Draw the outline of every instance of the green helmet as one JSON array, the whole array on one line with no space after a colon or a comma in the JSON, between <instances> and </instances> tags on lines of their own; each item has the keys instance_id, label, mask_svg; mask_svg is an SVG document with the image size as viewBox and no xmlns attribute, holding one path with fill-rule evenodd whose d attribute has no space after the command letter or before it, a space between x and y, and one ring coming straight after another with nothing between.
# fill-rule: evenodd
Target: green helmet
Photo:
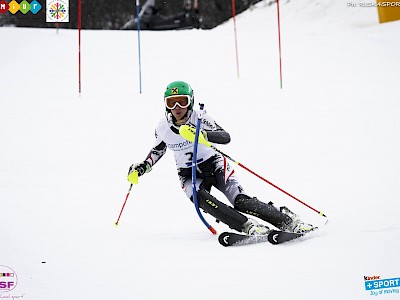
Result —
<instances>
[{"instance_id":1,"label":"green helmet","mask_svg":"<svg viewBox=\"0 0 400 300\"><path fill-rule=\"evenodd\" d=\"M164 93L164 101L166 97L167 97L175 95L186 95L190 96L190 103L189 110L192 110L194 105L194 94L193 90L189 84L185 82L181 81L176 81L171 83L167 86L167 87ZM168 107L167 109L166 107L167 111L169 111Z\"/></svg>"}]
</instances>

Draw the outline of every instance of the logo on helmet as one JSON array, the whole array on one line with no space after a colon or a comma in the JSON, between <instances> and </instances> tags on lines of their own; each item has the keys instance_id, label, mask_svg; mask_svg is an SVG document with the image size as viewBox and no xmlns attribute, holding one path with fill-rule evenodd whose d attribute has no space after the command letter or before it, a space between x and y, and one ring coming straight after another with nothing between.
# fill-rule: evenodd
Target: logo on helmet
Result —
<instances>
[{"instance_id":1,"label":"logo on helmet","mask_svg":"<svg viewBox=\"0 0 400 300\"><path fill-rule=\"evenodd\" d=\"M179 92L177 87L173 88L171 90L172 95L173 94L178 94Z\"/></svg>"}]
</instances>

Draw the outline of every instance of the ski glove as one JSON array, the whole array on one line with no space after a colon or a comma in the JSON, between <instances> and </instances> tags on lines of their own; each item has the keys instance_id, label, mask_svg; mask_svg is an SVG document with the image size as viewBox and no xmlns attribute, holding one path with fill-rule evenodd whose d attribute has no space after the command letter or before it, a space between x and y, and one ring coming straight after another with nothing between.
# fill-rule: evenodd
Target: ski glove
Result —
<instances>
[{"instance_id":1,"label":"ski glove","mask_svg":"<svg viewBox=\"0 0 400 300\"><path fill-rule=\"evenodd\" d=\"M143 176L142 175L151 171L151 166L149 162L145 161L144 162L133 164L130 167L128 173L128 177L132 172L137 171L139 176Z\"/></svg>"}]
</instances>

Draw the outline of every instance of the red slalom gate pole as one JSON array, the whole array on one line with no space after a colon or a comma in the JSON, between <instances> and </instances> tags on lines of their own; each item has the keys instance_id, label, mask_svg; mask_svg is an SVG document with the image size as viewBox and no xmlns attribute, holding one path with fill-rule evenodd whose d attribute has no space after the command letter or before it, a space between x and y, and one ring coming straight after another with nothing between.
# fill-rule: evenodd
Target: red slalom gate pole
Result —
<instances>
[{"instance_id":1,"label":"red slalom gate pole","mask_svg":"<svg viewBox=\"0 0 400 300\"><path fill-rule=\"evenodd\" d=\"M239 77L239 65L238 48L237 36L236 23L236 15L235 4L235 0L232 0L232 12L234 27L235 45L236 54L236 58L237 74L238 79Z\"/></svg>"},{"instance_id":2,"label":"red slalom gate pole","mask_svg":"<svg viewBox=\"0 0 400 300\"><path fill-rule=\"evenodd\" d=\"M79 92L79 96L81 93L81 0L78 0L78 78Z\"/></svg>"},{"instance_id":3,"label":"red slalom gate pole","mask_svg":"<svg viewBox=\"0 0 400 300\"><path fill-rule=\"evenodd\" d=\"M280 87L282 90L282 67L281 50L281 38L280 21L280 9L279 0L276 0L277 4L277 10L278 28L278 35L279 53L279 57L280 75Z\"/></svg>"},{"instance_id":4,"label":"red slalom gate pole","mask_svg":"<svg viewBox=\"0 0 400 300\"><path fill-rule=\"evenodd\" d=\"M138 41L138 54L139 72L139 82L140 94L142 94L142 74L141 69L142 71L141 64L141 49L140 28L140 5L139 0L136 0L136 7L137 23Z\"/></svg>"}]
</instances>

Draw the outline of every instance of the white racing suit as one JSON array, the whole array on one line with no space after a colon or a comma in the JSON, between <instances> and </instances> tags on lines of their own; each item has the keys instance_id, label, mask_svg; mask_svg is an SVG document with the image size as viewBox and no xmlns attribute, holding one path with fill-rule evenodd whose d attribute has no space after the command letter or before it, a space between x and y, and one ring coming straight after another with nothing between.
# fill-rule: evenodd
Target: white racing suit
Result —
<instances>
[{"instance_id":1,"label":"white racing suit","mask_svg":"<svg viewBox=\"0 0 400 300\"><path fill-rule=\"evenodd\" d=\"M211 148L199 143L198 145L197 158L196 189L200 207L204 210L232 228L241 231L243 224L249 219L238 211L243 212L260 218L270 223L279 228L283 229L289 225L292 220L287 216L279 211L271 204L266 204L255 198L251 198L245 193L226 158ZM166 152L167 148L173 151L177 169L182 188L188 198L192 200L193 193L192 182L192 161L194 144L183 138L179 133L179 127L174 124L172 115L169 113L166 118L162 119L159 123L155 132L156 140L154 146L145 160L153 167L157 162ZM201 129L207 133L207 139L211 142L225 144L230 142L230 135L225 131L215 122L213 118L204 112L201 122ZM235 209L219 201L214 197L210 193L212 185L223 193ZM189 117L186 124L196 127L197 119L197 111L189 111Z\"/></svg>"},{"instance_id":2,"label":"white racing suit","mask_svg":"<svg viewBox=\"0 0 400 300\"><path fill-rule=\"evenodd\" d=\"M192 198L192 181L191 177L192 171L192 161L194 144L183 138L179 133L179 127L174 124L170 115L160 121L156 129L156 139L155 144L146 159L152 167L165 153L167 148L173 151L180 180L183 189L188 198ZM234 170L223 156L211 148L198 143L197 160L197 179L196 186L198 191L201 185L210 190L211 187L209 183L203 183L205 179L213 183L213 185L222 192L233 205L237 195L244 192L235 175ZM223 143L228 143L230 140L229 135L215 122L213 118L204 113L201 122L201 128L207 132L210 139L217 137L216 139ZM190 125L195 127L197 122L197 113L193 110L186 124Z\"/></svg>"}]
</instances>

